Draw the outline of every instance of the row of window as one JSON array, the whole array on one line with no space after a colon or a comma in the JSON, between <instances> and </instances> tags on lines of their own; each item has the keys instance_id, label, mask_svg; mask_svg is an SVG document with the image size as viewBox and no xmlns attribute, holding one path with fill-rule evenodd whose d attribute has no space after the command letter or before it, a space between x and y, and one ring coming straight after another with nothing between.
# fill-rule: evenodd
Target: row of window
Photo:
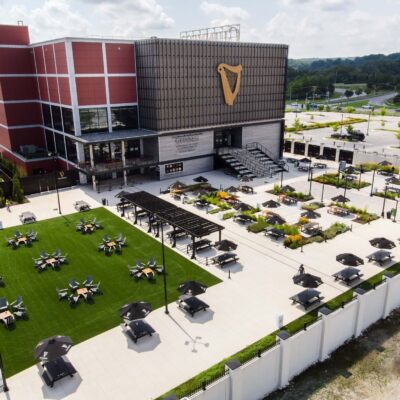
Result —
<instances>
[{"instance_id":1,"label":"row of window","mask_svg":"<svg viewBox=\"0 0 400 400\"><path fill-rule=\"evenodd\" d=\"M73 116L72 109L58 106L54 105L50 105L42 103L43 122L46 127L51 128L67 133L74 134L75 130L74 129Z\"/></svg>"},{"instance_id":2,"label":"row of window","mask_svg":"<svg viewBox=\"0 0 400 400\"><path fill-rule=\"evenodd\" d=\"M179 172L183 172L183 162L175 162L177 163L166 164L165 167L165 174L169 174Z\"/></svg>"},{"instance_id":3,"label":"row of window","mask_svg":"<svg viewBox=\"0 0 400 400\"><path fill-rule=\"evenodd\" d=\"M61 157L66 159L74 163L77 163L77 153L76 144L73 140L68 137L58 133L56 133L50 130L46 129L45 132L47 147L48 151L54 153L58 153Z\"/></svg>"}]
</instances>

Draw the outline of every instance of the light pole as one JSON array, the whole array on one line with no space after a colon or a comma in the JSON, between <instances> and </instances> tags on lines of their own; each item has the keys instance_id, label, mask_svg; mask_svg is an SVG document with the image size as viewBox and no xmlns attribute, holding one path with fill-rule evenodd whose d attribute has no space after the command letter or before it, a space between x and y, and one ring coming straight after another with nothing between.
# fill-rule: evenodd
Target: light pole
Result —
<instances>
[{"instance_id":1,"label":"light pole","mask_svg":"<svg viewBox=\"0 0 400 400\"><path fill-rule=\"evenodd\" d=\"M9 389L7 385L4 369L4 366L1 354L0 352L0 369L3 382L3 391L8 393Z\"/></svg>"},{"instance_id":2,"label":"light pole","mask_svg":"<svg viewBox=\"0 0 400 400\"><path fill-rule=\"evenodd\" d=\"M168 306L167 291L166 271L165 258L165 249L164 240L163 225L163 221L164 220L160 219L161 229L161 235L162 255L163 275L164 292L165 312L167 314L169 314Z\"/></svg>"},{"instance_id":3,"label":"light pole","mask_svg":"<svg viewBox=\"0 0 400 400\"><path fill-rule=\"evenodd\" d=\"M282 167L281 171L281 175L280 186L281 189L283 186L283 175L284 171Z\"/></svg>"},{"instance_id":4,"label":"light pole","mask_svg":"<svg viewBox=\"0 0 400 400\"><path fill-rule=\"evenodd\" d=\"M374 181L375 177L376 169L373 170L373 176L372 178L371 189L370 195L372 198L373 194Z\"/></svg>"},{"instance_id":5,"label":"light pole","mask_svg":"<svg viewBox=\"0 0 400 400\"><path fill-rule=\"evenodd\" d=\"M387 193L388 185L385 185L384 197L382 210L381 215L382 218L384 218L385 209L386 197Z\"/></svg>"},{"instance_id":6,"label":"light pole","mask_svg":"<svg viewBox=\"0 0 400 400\"><path fill-rule=\"evenodd\" d=\"M57 159L58 153L48 153L49 157L53 157L52 158L54 162L54 182L57 195L58 206L58 210L60 215L62 214L61 209L59 193L58 187L57 166Z\"/></svg>"},{"instance_id":7,"label":"light pole","mask_svg":"<svg viewBox=\"0 0 400 400\"><path fill-rule=\"evenodd\" d=\"M323 202L324 190L325 182L323 182L322 185L321 201L322 204Z\"/></svg>"},{"instance_id":8,"label":"light pole","mask_svg":"<svg viewBox=\"0 0 400 400\"><path fill-rule=\"evenodd\" d=\"M309 191L309 195L311 196L312 185L313 177L313 167L311 167L309 168L310 174L310 178L309 182L310 180Z\"/></svg>"},{"instance_id":9,"label":"light pole","mask_svg":"<svg viewBox=\"0 0 400 400\"><path fill-rule=\"evenodd\" d=\"M345 176L345 184L344 193L344 197L346 197L347 186L348 178L347 173Z\"/></svg>"}]
</instances>

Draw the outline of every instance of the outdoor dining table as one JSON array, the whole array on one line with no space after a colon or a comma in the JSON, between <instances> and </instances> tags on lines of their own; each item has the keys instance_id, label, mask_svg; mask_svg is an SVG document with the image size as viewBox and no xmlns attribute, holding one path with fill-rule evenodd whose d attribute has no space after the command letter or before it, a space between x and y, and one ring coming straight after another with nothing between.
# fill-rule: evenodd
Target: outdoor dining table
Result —
<instances>
[{"instance_id":1,"label":"outdoor dining table","mask_svg":"<svg viewBox=\"0 0 400 400\"><path fill-rule=\"evenodd\" d=\"M12 316L12 313L8 310L1 312L0 315L0 321L3 321Z\"/></svg>"},{"instance_id":2,"label":"outdoor dining table","mask_svg":"<svg viewBox=\"0 0 400 400\"><path fill-rule=\"evenodd\" d=\"M86 296L89 291L86 287L82 287L84 288L80 288L76 289L76 294L79 296L86 297Z\"/></svg>"},{"instance_id":3,"label":"outdoor dining table","mask_svg":"<svg viewBox=\"0 0 400 400\"><path fill-rule=\"evenodd\" d=\"M73 376L77 371L70 362L66 361L61 357L54 360L46 362L43 366L44 371L42 375L45 382L48 386L53 387L54 383L55 382L67 376L73 377Z\"/></svg>"},{"instance_id":4,"label":"outdoor dining table","mask_svg":"<svg viewBox=\"0 0 400 400\"><path fill-rule=\"evenodd\" d=\"M55 258L51 257L53 258L47 258L45 262L46 262L46 264L51 266L53 267L58 264L59 264L59 260Z\"/></svg>"},{"instance_id":5,"label":"outdoor dining table","mask_svg":"<svg viewBox=\"0 0 400 400\"><path fill-rule=\"evenodd\" d=\"M145 277L154 276L154 271L150 268L143 268L141 272L145 275L147 276Z\"/></svg>"},{"instance_id":6,"label":"outdoor dining table","mask_svg":"<svg viewBox=\"0 0 400 400\"><path fill-rule=\"evenodd\" d=\"M27 236L21 236L17 238L16 237L16 242L19 244L26 244L29 240Z\"/></svg>"},{"instance_id":7,"label":"outdoor dining table","mask_svg":"<svg viewBox=\"0 0 400 400\"><path fill-rule=\"evenodd\" d=\"M116 247L117 243L114 241L109 241L105 243L106 246L110 248L112 248Z\"/></svg>"}]
</instances>

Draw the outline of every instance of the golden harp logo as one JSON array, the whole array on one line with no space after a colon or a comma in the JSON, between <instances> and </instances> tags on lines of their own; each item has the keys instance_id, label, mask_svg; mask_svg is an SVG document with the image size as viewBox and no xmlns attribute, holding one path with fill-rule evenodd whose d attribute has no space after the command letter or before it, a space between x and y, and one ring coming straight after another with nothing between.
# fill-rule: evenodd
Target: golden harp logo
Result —
<instances>
[{"instance_id":1,"label":"golden harp logo","mask_svg":"<svg viewBox=\"0 0 400 400\"><path fill-rule=\"evenodd\" d=\"M240 88L241 79L242 65L232 66L224 63L218 64L217 70L220 75L221 79L222 87L226 105L232 106L239 92ZM235 75L236 75L236 80L233 91L232 90L226 71L228 71Z\"/></svg>"}]
</instances>

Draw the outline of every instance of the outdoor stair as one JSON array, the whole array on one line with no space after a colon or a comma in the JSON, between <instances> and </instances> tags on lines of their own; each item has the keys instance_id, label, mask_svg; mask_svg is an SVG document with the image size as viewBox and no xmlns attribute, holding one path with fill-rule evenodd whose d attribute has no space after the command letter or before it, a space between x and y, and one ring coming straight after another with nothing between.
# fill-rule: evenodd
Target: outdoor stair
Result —
<instances>
[{"instance_id":1,"label":"outdoor stair","mask_svg":"<svg viewBox=\"0 0 400 400\"><path fill-rule=\"evenodd\" d=\"M284 171L288 171L288 168L284 162L278 158L274 157L270 151L266 147L261 144L257 142L253 142L246 145L246 150L253 155L256 160L265 166L270 170L270 175L274 174L279 173L283 170Z\"/></svg>"}]
</instances>

